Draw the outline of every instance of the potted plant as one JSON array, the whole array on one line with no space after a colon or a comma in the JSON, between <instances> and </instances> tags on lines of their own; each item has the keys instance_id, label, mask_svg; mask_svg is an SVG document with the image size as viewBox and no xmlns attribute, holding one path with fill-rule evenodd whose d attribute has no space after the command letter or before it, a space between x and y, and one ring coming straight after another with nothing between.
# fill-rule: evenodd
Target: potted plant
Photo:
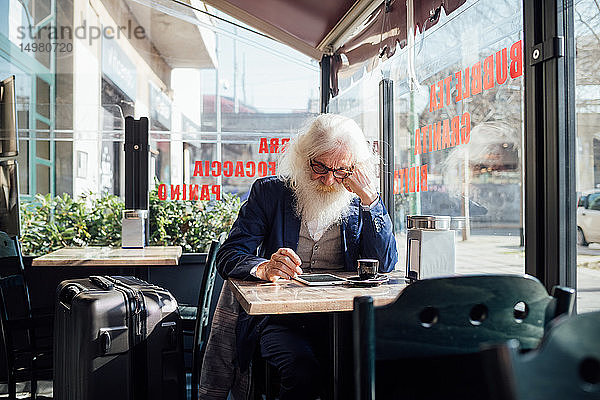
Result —
<instances>
[{"instance_id":1,"label":"potted plant","mask_svg":"<svg viewBox=\"0 0 600 400\"><path fill-rule=\"evenodd\" d=\"M150 281L168 289L175 294L178 301L189 304L196 304L198 297L198 292L208 249L212 240L216 238L223 232L228 232L236 217L241 205L241 199L236 195L225 193L220 201L160 201L156 189L150 193L150 245L178 245L183 247L183 253L177 270L156 269L150 269ZM218 279L215 283L215 292L219 293L222 280ZM218 296L213 296L215 301Z\"/></svg>"},{"instance_id":2,"label":"potted plant","mask_svg":"<svg viewBox=\"0 0 600 400\"><path fill-rule=\"evenodd\" d=\"M238 213L241 203L240 199L235 195L225 193L220 201L159 201L156 188L149 195L149 214L150 246L182 246L183 252L179 267L175 269L150 268L150 281L164 287L172 292L180 302L195 304L208 248L212 239L229 230ZM66 194L52 198L50 195L37 195L34 202L29 203L25 202L21 205L22 242L22 251L27 272L33 258L64 247L75 246L113 246L117 247L121 245L121 221L124 202L119 197L110 195L101 197L89 193L76 199ZM32 281L36 280L35 274L29 274Z\"/></svg>"}]
</instances>

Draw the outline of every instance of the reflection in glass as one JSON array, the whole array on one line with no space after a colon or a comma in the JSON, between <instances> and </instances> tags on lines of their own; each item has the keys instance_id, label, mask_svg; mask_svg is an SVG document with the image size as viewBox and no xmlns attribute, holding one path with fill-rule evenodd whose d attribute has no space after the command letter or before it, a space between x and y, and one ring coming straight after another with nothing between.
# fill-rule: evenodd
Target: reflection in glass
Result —
<instances>
[{"instance_id":1,"label":"reflection in glass","mask_svg":"<svg viewBox=\"0 0 600 400\"><path fill-rule=\"evenodd\" d=\"M445 215L453 217L457 236L456 257L457 272L524 272L523 237L522 100L523 87L522 66L522 9L519 1L497 2L480 0L467 2L447 16L443 10L437 22L423 33L419 31L387 61L375 59L367 60L364 65L340 71L340 95L332 100L329 108L358 120L368 136L378 137L377 111L378 97L376 90L383 76L393 80L394 108L394 226L401 256L397 269L404 269L405 241L405 216L410 215Z\"/></svg>"},{"instance_id":2,"label":"reflection in glass","mask_svg":"<svg viewBox=\"0 0 600 400\"><path fill-rule=\"evenodd\" d=\"M597 2L590 0L581 0L574 3L575 41L576 50L575 69L575 87L577 120L576 130L577 134L576 143L576 187L578 197L577 218L577 283L578 289L577 304L578 312L586 312L600 309L600 168L600 71L598 60L600 53L600 9Z\"/></svg>"}]
</instances>

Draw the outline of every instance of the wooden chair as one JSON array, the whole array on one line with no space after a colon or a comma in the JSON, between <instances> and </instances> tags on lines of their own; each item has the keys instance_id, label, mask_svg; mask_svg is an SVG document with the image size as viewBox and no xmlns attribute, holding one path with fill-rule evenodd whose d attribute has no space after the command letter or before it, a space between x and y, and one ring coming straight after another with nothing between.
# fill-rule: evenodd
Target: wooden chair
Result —
<instances>
[{"instance_id":1,"label":"wooden chair","mask_svg":"<svg viewBox=\"0 0 600 400\"><path fill-rule=\"evenodd\" d=\"M191 381L191 400L198 400L199 381L199 377L205 346L208 339L208 335L209 331L208 326L212 296L216 277L216 255L221 245L225 241L227 234L223 232L217 240L213 240L211 244L208 252L197 304L194 306L184 305L178 306L183 323L183 336L193 336L191 352L192 356Z\"/></svg>"},{"instance_id":2,"label":"wooden chair","mask_svg":"<svg viewBox=\"0 0 600 400\"><path fill-rule=\"evenodd\" d=\"M391 305L375 308L371 296L355 297L353 317L356 398L364 400L377 397L404 398L482 398L477 383L483 381L481 361L477 353L483 343L503 343L510 339L518 339L525 350L537 347L543 335L546 324L559 314L571 314L575 294L573 289L555 287L551 297L537 279L524 275L472 275L422 280L409 285Z\"/></svg>"},{"instance_id":3,"label":"wooden chair","mask_svg":"<svg viewBox=\"0 0 600 400\"><path fill-rule=\"evenodd\" d=\"M566 316L556 319L550 326L538 349L522 354L518 341L511 341L504 345L485 350L487 378L494 400L533 400L566 399L573 400L600 399L600 312L592 312L574 316Z\"/></svg>"},{"instance_id":4,"label":"wooden chair","mask_svg":"<svg viewBox=\"0 0 600 400\"><path fill-rule=\"evenodd\" d=\"M52 333L53 319L52 315L34 316L30 305L29 294L23 271L23 267L18 240L11 238L5 232L0 232L0 263L5 267L10 267L22 272L0 278L0 321L2 337L2 343L7 373L9 399L16 399L16 382L31 381L31 398L35 399L37 395L37 383L39 379L52 379Z\"/></svg>"}]
</instances>

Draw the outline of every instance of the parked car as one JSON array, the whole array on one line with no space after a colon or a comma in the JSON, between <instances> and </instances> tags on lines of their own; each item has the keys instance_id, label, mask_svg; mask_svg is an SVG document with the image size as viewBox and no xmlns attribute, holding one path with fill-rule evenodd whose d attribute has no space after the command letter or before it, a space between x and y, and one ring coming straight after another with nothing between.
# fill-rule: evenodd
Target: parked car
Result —
<instances>
[{"instance_id":1,"label":"parked car","mask_svg":"<svg viewBox=\"0 0 600 400\"><path fill-rule=\"evenodd\" d=\"M600 192L594 192L592 193L582 194L579 199L577 210L577 241L578 245L586 246L592 242L596 242L600 243Z\"/></svg>"}]
</instances>

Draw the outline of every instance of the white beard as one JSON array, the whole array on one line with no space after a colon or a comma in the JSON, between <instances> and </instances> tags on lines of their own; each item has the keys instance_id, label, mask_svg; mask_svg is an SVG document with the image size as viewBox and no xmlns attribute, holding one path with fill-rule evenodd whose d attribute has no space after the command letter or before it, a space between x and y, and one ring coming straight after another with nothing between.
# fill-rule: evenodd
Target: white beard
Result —
<instances>
[{"instance_id":1,"label":"white beard","mask_svg":"<svg viewBox=\"0 0 600 400\"><path fill-rule=\"evenodd\" d=\"M322 227L325 229L335 223L339 223L347 213L352 200L356 196L344 188L342 184L335 183L331 186L322 185L318 180L312 181L309 177L311 172L305 171L302 173L298 173L295 178L296 184L294 191L296 203L295 206L297 214L301 218L304 223L312 222L316 222L317 226Z\"/></svg>"}]
</instances>

